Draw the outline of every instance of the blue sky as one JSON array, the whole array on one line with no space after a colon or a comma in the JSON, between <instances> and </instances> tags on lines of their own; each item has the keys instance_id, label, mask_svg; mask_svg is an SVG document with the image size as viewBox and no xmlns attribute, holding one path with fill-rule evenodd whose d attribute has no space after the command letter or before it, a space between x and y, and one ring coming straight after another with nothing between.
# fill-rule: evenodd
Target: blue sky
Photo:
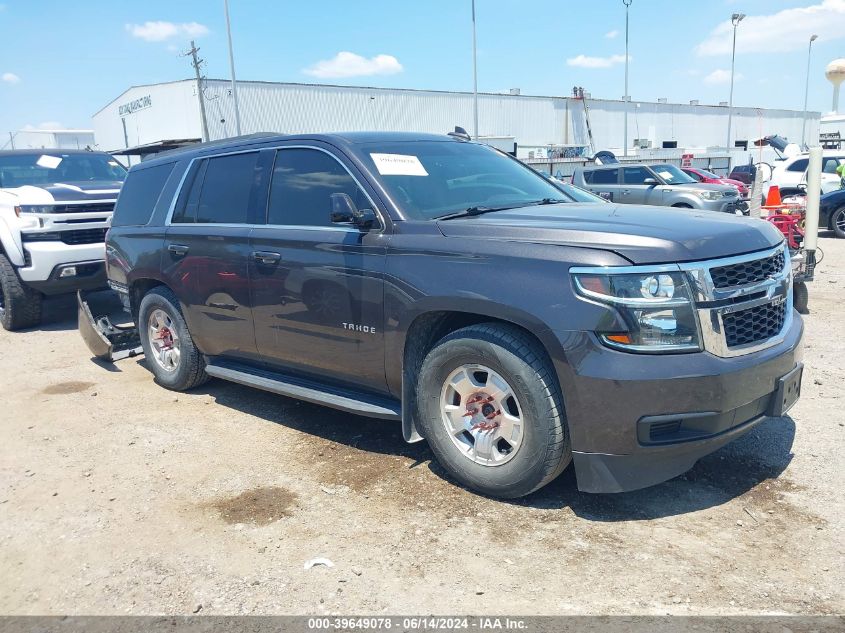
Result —
<instances>
[{"instance_id":1,"label":"blue sky","mask_svg":"<svg viewBox=\"0 0 845 633\"><path fill-rule=\"evenodd\" d=\"M0 0L0 135L27 127L91 127L90 116L131 85L187 78L193 73L187 58L180 57L192 36L198 41L208 77L229 77L223 0L149 0L130 2L79 0ZM630 90L633 99L716 102L728 100L730 59L730 15L740 11L749 15L738 27L735 105L802 109L808 37L817 32L811 66L809 109L825 112L830 109L832 90L822 73L829 60L845 56L845 0L712 0L708 2L669 0L634 0L631 7ZM456 90L468 90L472 87L470 0L323 0L319 2L230 0L238 78L245 79ZM558 0L477 0L479 90L496 92L519 86L524 94L562 95L581 84L596 97L620 98L623 92L624 54L624 8L621 0L564 1Z\"/></svg>"}]
</instances>

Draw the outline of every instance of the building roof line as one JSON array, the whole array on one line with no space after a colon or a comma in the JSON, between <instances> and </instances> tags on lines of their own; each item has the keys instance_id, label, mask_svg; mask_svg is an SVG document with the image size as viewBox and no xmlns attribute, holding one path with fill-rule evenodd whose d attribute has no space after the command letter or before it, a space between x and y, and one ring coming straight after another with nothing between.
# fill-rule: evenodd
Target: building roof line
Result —
<instances>
[{"instance_id":1,"label":"building roof line","mask_svg":"<svg viewBox=\"0 0 845 633\"><path fill-rule=\"evenodd\" d=\"M253 84L300 87L333 88L359 90L370 90L388 92L429 93L472 96L473 92L465 91L455 91L436 89L387 87L298 82L286 82L259 80L246 80L240 79L237 84ZM532 95L524 94L514 95L506 93L486 92L478 92L480 96L506 97L517 99L563 99L573 101L581 101L571 96L563 95ZM129 91L138 88L166 85L197 81L192 78L130 86L118 96L92 115L95 116L119 100ZM641 100L631 100L630 103L639 103L652 105L685 107L692 108L712 108L727 109L728 105L708 104L696 104L672 102L661 103L657 101ZM733 106L733 111L745 111L764 110L770 112L790 113L799 116L804 116L803 111L777 108L765 108L753 106ZM588 102L623 103L623 100L596 98L590 97ZM207 83L230 83L230 79L210 78L204 78ZM807 111L808 116L821 116L821 112Z\"/></svg>"}]
</instances>

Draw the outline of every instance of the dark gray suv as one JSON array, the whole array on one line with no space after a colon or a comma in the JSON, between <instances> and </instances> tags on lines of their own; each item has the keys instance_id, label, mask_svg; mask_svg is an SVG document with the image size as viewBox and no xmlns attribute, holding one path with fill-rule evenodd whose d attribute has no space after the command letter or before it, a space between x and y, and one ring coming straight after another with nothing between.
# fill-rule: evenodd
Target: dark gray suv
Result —
<instances>
[{"instance_id":1,"label":"dark gray suv","mask_svg":"<svg viewBox=\"0 0 845 633\"><path fill-rule=\"evenodd\" d=\"M244 138L180 151L134 165L119 198L107 243L107 276L136 322L147 364L162 387L191 390L213 376L357 414L400 421L406 441L426 440L438 460L457 481L485 494L507 498L525 495L549 482L573 462L580 490L612 493L648 486L685 472L700 458L748 431L768 416L781 416L799 398L802 320L793 310L788 255L782 236L770 223L728 215L611 204L580 204L520 162L486 146L446 136L385 132ZM96 354L107 354L114 334L84 302L80 327ZM723 467L743 469L739 461Z\"/></svg>"},{"instance_id":2,"label":"dark gray suv","mask_svg":"<svg viewBox=\"0 0 845 633\"><path fill-rule=\"evenodd\" d=\"M643 204L683 208L689 208L741 214L749 207L741 200L735 186L699 183L676 166L663 163L650 164L615 164L592 167L577 167L573 175L572 183L607 199L621 204Z\"/></svg>"}]
</instances>

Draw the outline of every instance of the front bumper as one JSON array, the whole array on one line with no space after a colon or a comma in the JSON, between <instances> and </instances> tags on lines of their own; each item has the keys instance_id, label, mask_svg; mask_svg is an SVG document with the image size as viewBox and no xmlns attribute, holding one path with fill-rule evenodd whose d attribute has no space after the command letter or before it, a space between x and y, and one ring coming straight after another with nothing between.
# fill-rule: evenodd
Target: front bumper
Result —
<instances>
[{"instance_id":1,"label":"front bumper","mask_svg":"<svg viewBox=\"0 0 845 633\"><path fill-rule=\"evenodd\" d=\"M580 332L555 332L561 347L561 357L554 359L561 384L570 434L578 488L587 492L623 492L654 485L681 474L693 466L697 460L744 434L772 413L779 380L800 364L803 326L800 316L795 314L782 342L765 350L731 358L721 358L707 352L671 355L639 355L616 351L602 346L592 334Z\"/></svg>"},{"instance_id":2,"label":"front bumper","mask_svg":"<svg viewBox=\"0 0 845 633\"><path fill-rule=\"evenodd\" d=\"M26 264L17 270L21 280L28 285L46 294L58 294L83 289L89 289L105 287L106 279L104 262L105 248L103 243L72 245L57 242L25 242ZM75 275L63 275L63 271L71 267L75 268Z\"/></svg>"}]
</instances>

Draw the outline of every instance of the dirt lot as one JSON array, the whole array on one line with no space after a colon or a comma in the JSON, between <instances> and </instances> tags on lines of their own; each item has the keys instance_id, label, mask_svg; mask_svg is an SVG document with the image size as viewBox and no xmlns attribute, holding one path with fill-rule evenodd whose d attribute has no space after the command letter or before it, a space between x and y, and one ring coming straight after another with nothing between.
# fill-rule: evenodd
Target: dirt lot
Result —
<instances>
[{"instance_id":1,"label":"dirt lot","mask_svg":"<svg viewBox=\"0 0 845 633\"><path fill-rule=\"evenodd\" d=\"M298 613L675 614L843 613L845 585L843 515L845 416L845 242L824 233L820 243L826 255L811 289L811 313L806 319L806 368L802 399L787 418L770 420L739 441L706 458L687 475L640 492L602 497L577 493L571 469L549 487L518 503L504 503L473 495L446 480L425 445L404 445L398 425L355 417L215 380L191 394L175 394L155 385L142 360L128 359L110 367L93 362L76 329L73 301L51 301L48 322L38 330L15 334L0 331L0 374L3 380L0 462L0 614ZM313 557L328 557L335 566L302 568Z\"/></svg>"}]
</instances>

